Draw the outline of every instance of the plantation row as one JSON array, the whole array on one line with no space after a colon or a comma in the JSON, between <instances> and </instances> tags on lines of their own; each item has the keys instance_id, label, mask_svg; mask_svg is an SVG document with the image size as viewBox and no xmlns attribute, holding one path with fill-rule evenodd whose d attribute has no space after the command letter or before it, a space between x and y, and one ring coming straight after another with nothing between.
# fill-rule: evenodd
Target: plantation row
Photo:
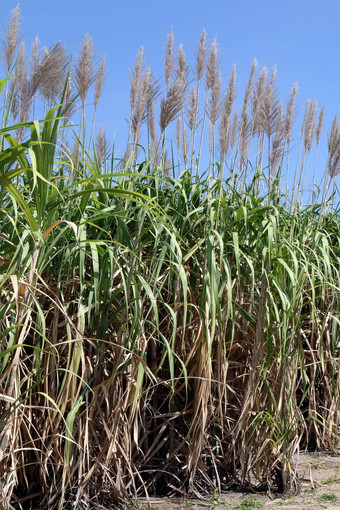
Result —
<instances>
[{"instance_id":1,"label":"plantation row","mask_svg":"<svg viewBox=\"0 0 340 510\"><path fill-rule=\"evenodd\" d=\"M329 134L327 170L321 188L314 187L305 206L305 183L312 144L319 145L324 114L317 119L315 101L307 104L292 194L287 194L288 153L292 139L296 86L285 113L275 91L275 73L261 72L256 83L254 63L239 118L230 122L234 98L235 76L234 70L225 97L221 92L217 43L207 47L203 33L197 55L195 101L187 86L189 71L182 47L174 64L173 35L169 36L166 54L164 95L160 100L159 133L152 121L160 89L144 66L141 51L131 76L131 117L126 155L117 161L109 150L102 131L93 145L94 128L86 133L85 100L93 84L96 98L104 67L95 67L92 41L87 35L74 69L63 60L64 78L56 94L48 96L47 77L37 85L29 105L47 111L43 121L17 117L13 106L24 99L17 72L20 65L19 11L17 7L5 32L4 54L6 78L0 82L4 103L0 158L0 364L0 503L3 508L109 508L142 495L182 495L184 491L197 495L238 486L274 491L297 491L299 484L292 458L299 449L339 451L340 427L340 224L335 181L339 170L340 130L336 117ZM203 138L207 124L210 130L209 170L202 172ZM167 156L169 127L177 118L177 153ZM71 112L80 105L80 132L71 126ZM200 85L205 84L205 106L198 110ZM37 67L47 74L46 49ZM70 78L77 82L75 96L69 95ZM26 85L32 84L33 73L26 75ZM145 154L140 153L140 141L145 141ZM92 69L87 82L85 70Z\"/></svg>"}]
</instances>

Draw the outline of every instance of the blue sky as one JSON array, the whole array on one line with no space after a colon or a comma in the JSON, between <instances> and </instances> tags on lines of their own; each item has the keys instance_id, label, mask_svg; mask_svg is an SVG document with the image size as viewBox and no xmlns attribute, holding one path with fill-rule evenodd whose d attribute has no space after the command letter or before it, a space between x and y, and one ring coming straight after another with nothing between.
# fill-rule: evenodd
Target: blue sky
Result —
<instances>
[{"instance_id":1,"label":"blue sky","mask_svg":"<svg viewBox=\"0 0 340 510\"><path fill-rule=\"evenodd\" d=\"M224 79L227 80L233 63L237 66L238 88L242 96L252 60L256 57L261 68L264 64L270 68L277 63L280 96L286 102L293 82L299 82L298 107L303 112L307 98L316 98L320 107L325 106L326 129L324 138L336 112L340 112L340 2L333 0L288 0L279 2L274 0L223 0L101 0L96 2L88 0L22 0L20 4L24 25L25 42L29 48L37 34L42 44L47 46L59 40L65 43L68 49L76 54L79 50L84 34L88 33L93 37L98 57L106 53L108 76L97 120L103 123L109 136L116 130L121 133L129 113L129 71L133 66L139 46L144 46L146 58L156 77L163 77L163 54L167 36L172 25L177 45L182 44L190 61L201 33L205 27L210 42L216 35L221 52ZM19 2L11 0L2 0L1 27L8 19L9 13ZM121 144L118 136L117 145Z\"/></svg>"}]
</instances>

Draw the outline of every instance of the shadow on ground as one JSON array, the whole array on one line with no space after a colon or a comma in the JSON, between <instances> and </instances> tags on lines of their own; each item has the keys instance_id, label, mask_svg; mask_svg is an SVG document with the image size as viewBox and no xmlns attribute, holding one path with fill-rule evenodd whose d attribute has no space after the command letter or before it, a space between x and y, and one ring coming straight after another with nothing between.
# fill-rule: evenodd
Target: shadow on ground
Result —
<instances>
[{"instance_id":1,"label":"shadow on ground","mask_svg":"<svg viewBox=\"0 0 340 510\"><path fill-rule=\"evenodd\" d=\"M135 508L140 510L144 509L159 510L248 510L259 508L266 510L340 510L340 455L333 455L301 453L297 459L298 471L302 489L300 494L291 498L272 500L264 494L253 494L230 491L202 500L192 499L162 499L152 498L139 500Z\"/></svg>"}]
</instances>

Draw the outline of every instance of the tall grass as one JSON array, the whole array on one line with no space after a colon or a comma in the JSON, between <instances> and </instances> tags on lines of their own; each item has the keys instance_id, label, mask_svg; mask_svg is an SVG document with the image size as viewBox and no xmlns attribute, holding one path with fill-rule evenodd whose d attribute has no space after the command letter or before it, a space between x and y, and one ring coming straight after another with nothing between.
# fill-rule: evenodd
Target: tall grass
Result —
<instances>
[{"instance_id":1,"label":"tall grass","mask_svg":"<svg viewBox=\"0 0 340 510\"><path fill-rule=\"evenodd\" d=\"M67 54L58 44L38 59L35 43L31 69L45 69L45 80L32 87L37 74L24 75L31 97L25 97L19 67L24 64L18 29L19 12L15 10L7 30L7 48L16 44L17 58L7 56L5 71L10 79L1 81L4 107L0 161L0 284L1 400L0 439L1 504L3 508L107 508L142 495L191 493L200 496L214 489L223 490L231 486L291 492L300 488L292 456L300 449L339 449L340 290L339 285L340 226L335 181L339 168L339 125L336 118L330 130L328 163L323 186L306 196L305 183L313 143L319 146L324 111L317 122L316 102L308 102L301 132L301 145L296 164L295 187L287 195L286 176L292 144L297 86L293 88L285 110L276 92L275 69L269 76L265 68L257 76L254 60L239 116L234 109L236 72L234 68L224 96L221 91L220 58L216 40L208 49L205 32L201 36L194 72L198 82L189 91L190 71L182 46L173 60L173 33L167 40L164 90L145 67L142 49L131 74L131 117L126 154L121 161L111 156L101 126L97 146L85 125L85 101L93 85L96 111L105 70L104 63L97 67L91 37L86 36L74 71L61 56ZM64 84L53 97L47 93L48 59L57 59L64 74ZM69 120L79 100L82 123L76 133ZM210 134L207 171L202 171L206 128ZM47 112L43 121L27 121L34 109ZM168 142L176 120L178 153ZM70 79L76 72L77 91L70 95ZM157 100L160 104L159 130L156 125ZM145 154L141 153L140 142L145 142Z\"/></svg>"}]
</instances>

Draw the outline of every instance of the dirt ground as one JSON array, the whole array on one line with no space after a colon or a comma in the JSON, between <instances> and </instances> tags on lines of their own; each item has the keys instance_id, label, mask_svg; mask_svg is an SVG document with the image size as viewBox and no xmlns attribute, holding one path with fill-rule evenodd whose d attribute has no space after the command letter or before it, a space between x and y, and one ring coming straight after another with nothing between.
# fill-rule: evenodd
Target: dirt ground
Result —
<instances>
[{"instance_id":1,"label":"dirt ground","mask_svg":"<svg viewBox=\"0 0 340 510\"><path fill-rule=\"evenodd\" d=\"M144 499L139 500L136 509L165 510L243 510L259 508L266 510L340 510L340 454L335 456L320 454L313 454L301 453L297 460L299 477L302 487L301 494L287 499L270 500L265 494L257 494L251 495L247 493L229 491L224 493L220 496L216 495L204 500L188 499L162 499L150 498L149 503Z\"/></svg>"}]
</instances>

